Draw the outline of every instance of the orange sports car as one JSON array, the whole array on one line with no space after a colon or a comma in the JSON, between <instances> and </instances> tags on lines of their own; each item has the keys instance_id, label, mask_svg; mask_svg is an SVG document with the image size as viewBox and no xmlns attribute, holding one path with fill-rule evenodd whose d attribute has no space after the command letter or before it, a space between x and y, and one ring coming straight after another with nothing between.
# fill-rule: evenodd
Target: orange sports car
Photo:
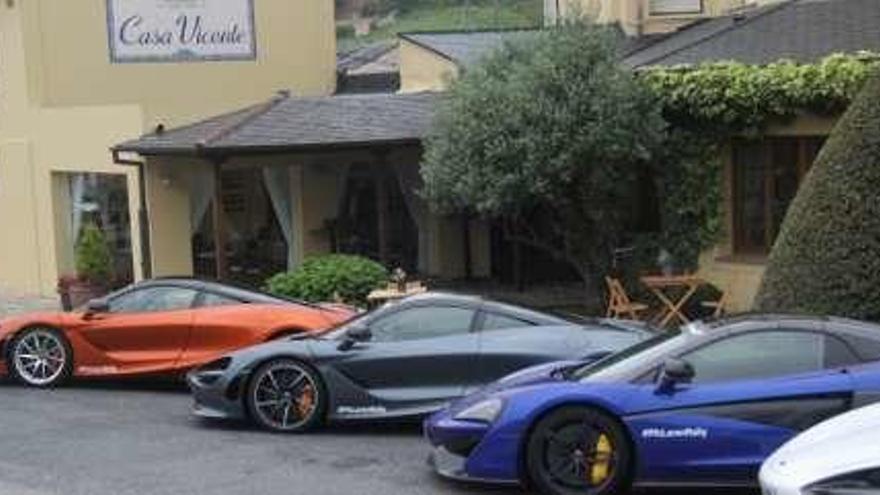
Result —
<instances>
[{"instance_id":1,"label":"orange sports car","mask_svg":"<svg viewBox=\"0 0 880 495\"><path fill-rule=\"evenodd\" d=\"M356 311L344 306L310 304L216 283L189 279L169 278L148 281L132 285L103 298L91 301L83 309L69 313L56 312L26 315L0 320L0 374L7 374L25 386L48 387L59 384L72 377L100 377L179 373L217 358L233 350L298 333L319 333L352 317Z\"/></svg>"}]
</instances>

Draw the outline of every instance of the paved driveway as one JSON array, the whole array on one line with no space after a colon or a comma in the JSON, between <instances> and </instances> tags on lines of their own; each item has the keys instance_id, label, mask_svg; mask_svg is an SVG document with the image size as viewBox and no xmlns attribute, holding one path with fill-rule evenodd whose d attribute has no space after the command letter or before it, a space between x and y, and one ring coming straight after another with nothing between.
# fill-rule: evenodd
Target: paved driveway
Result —
<instances>
[{"instance_id":1,"label":"paved driveway","mask_svg":"<svg viewBox=\"0 0 880 495\"><path fill-rule=\"evenodd\" d=\"M270 493L307 495L372 493L377 494L517 494L517 490L480 488L447 483L434 477L425 465L426 448L415 425L397 425L335 428L308 436L272 435L242 425L200 421L189 416L189 396L174 384L88 384L52 391L37 391L0 384L0 495L194 495L255 494Z\"/></svg>"}]
</instances>

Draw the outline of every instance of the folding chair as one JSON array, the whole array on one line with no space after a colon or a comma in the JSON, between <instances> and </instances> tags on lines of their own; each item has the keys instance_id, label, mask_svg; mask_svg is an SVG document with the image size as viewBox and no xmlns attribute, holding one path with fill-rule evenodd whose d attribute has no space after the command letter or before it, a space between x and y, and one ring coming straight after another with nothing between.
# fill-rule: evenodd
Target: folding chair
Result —
<instances>
[{"instance_id":1,"label":"folding chair","mask_svg":"<svg viewBox=\"0 0 880 495\"><path fill-rule=\"evenodd\" d=\"M722 291L720 298L716 301L706 301L702 302L702 306L708 308L714 309L713 318L719 318L727 313L727 307L729 303L729 291Z\"/></svg>"},{"instance_id":2,"label":"folding chair","mask_svg":"<svg viewBox=\"0 0 880 495\"><path fill-rule=\"evenodd\" d=\"M631 301L623 286L619 280L611 277L606 277L606 283L609 295L608 300L608 305L606 313L606 318L620 318L625 315L634 320L639 320L638 314L649 309L649 305Z\"/></svg>"}]
</instances>

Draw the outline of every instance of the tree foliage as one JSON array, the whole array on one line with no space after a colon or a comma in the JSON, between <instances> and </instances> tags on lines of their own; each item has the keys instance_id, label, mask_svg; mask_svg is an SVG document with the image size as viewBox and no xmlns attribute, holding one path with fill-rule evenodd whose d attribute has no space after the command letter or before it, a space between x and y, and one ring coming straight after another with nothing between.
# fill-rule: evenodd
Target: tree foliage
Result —
<instances>
[{"instance_id":1,"label":"tree foliage","mask_svg":"<svg viewBox=\"0 0 880 495\"><path fill-rule=\"evenodd\" d=\"M880 321L880 202L877 197L880 186L880 71L878 71L838 124L824 147L790 207L770 256L767 269L756 303L758 309L765 311L828 314Z\"/></svg>"},{"instance_id":2,"label":"tree foliage","mask_svg":"<svg viewBox=\"0 0 880 495\"><path fill-rule=\"evenodd\" d=\"M665 127L657 101L635 75L619 66L613 34L609 30L577 24L543 31L528 41L507 44L453 83L452 91L439 110L432 135L427 139L422 171L425 184L424 195L435 208L444 211L461 211L506 220L515 227L508 232L510 237L545 250L570 263L586 281L602 273L614 246L621 244L629 228L633 226L639 187L654 153L663 138Z\"/></svg>"}]
</instances>

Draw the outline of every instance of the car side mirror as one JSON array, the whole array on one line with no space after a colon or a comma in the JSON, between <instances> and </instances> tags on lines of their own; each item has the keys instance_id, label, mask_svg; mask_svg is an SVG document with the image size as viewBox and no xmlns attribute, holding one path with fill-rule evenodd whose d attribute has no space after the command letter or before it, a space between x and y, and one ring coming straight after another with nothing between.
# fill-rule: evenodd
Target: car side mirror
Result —
<instances>
[{"instance_id":1,"label":"car side mirror","mask_svg":"<svg viewBox=\"0 0 880 495\"><path fill-rule=\"evenodd\" d=\"M685 383L689 383L695 378L695 371L693 366L686 361L678 359L670 359L666 361L661 369L658 382L658 391L665 392L672 391L677 384Z\"/></svg>"},{"instance_id":2,"label":"car side mirror","mask_svg":"<svg viewBox=\"0 0 880 495\"><path fill-rule=\"evenodd\" d=\"M360 325L353 327L346 331L345 336L339 347L340 350L346 351L354 347L358 343L370 341L372 338L372 332L369 327Z\"/></svg>"},{"instance_id":3,"label":"car side mirror","mask_svg":"<svg viewBox=\"0 0 880 495\"><path fill-rule=\"evenodd\" d=\"M105 299L102 298L98 299L94 299L87 302L85 309L84 317L88 319L100 314L108 313L110 311L110 307L109 302Z\"/></svg>"}]
</instances>

